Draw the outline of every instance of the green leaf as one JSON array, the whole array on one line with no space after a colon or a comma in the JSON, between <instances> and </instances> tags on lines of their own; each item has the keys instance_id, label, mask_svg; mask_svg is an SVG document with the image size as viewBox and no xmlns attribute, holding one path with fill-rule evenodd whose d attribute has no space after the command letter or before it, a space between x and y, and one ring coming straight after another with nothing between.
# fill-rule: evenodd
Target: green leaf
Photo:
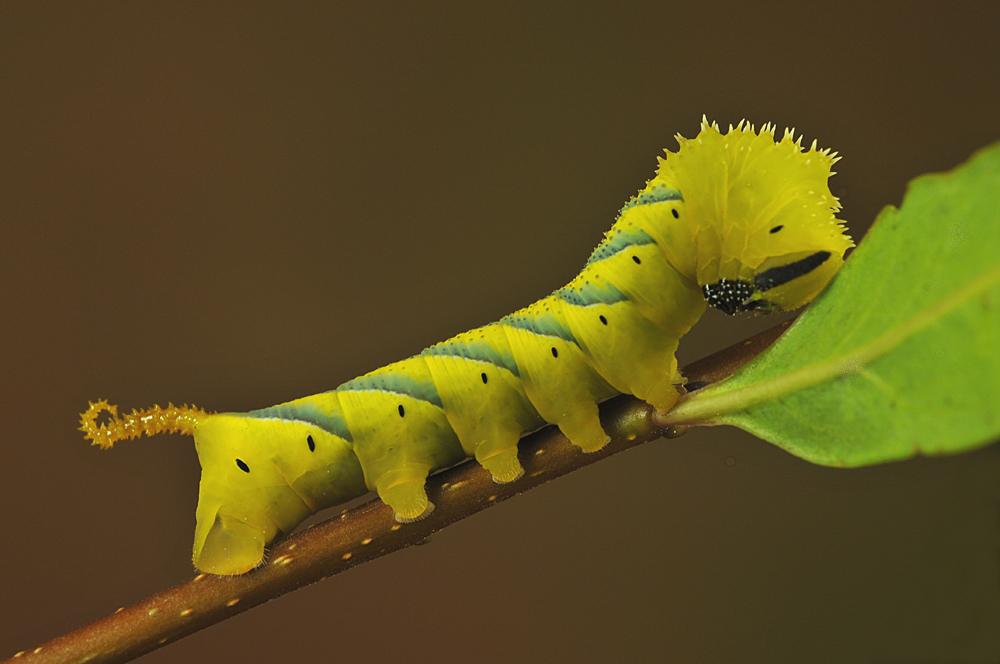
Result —
<instances>
[{"instance_id":1,"label":"green leaf","mask_svg":"<svg viewBox=\"0 0 1000 664\"><path fill-rule=\"evenodd\" d=\"M666 415L671 422L706 422L735 425L812 462L828 465L856 466L901 459L917 454L957 453L1000 439L1000 143L981 150L951 173L926 175L913 180L900 209L887 207L829 288L772 347L729 379L698 393Z\"/></svg>"}]
</instances>

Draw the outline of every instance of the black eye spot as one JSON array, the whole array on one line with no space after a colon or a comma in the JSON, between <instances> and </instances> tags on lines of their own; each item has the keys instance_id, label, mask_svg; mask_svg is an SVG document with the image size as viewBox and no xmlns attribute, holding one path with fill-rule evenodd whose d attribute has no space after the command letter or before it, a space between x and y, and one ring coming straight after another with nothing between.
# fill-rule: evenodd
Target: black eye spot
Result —
<instances>
[{"instance_id":1,"label":"black eye spot","mask_svg":"<svg viewBox=\"0 0 1000 664\"><path fill-rule=\"evenodd\" d=\"M639 257L634 255L633 254L632 259L636 264L641 264L641 260L638 258Z\"/></svg>"},{"instance_id":2,"label":"black eye spot","mask_svg":"<svg viewBox=\"0 0 1000 664\"><path fill-rule=\"evenodd\" d=\"M399 405L398 408L398 412L400 417L404 417L405 415L405 411L403 405Z\"/></svg>"},{"instance_id":3,"label":"black eye spot","mask_svg":"<svg viewBox=\"0 0 1000 664\"><path fill-rule=\"evenodd\" d=\"M248 473L251 471L250 470L248 466L245 462L238 458L237 457L236 462L237 466L244 472Z\"/></svg>"},{"instance_id":4,"label":"black eye spot","mask_svg":"<svg viewBox=\"0 0 1000 664\"><path fill-rule=\"evenodd\" d=\"M783 229L783 225L779 225L773 228L769 232L773 234L778 232Z\"/></svg>"},{"instance_id":5,"label":"black eye spot","mask_svg":"<svg viewBox=\"0 0 1000 664\"><path fill-rule=\"evenodd\" d=\"M482 381L485 385L488 381L488 378L486 374L484 373L481 374Z\"/></svg>"},{"instance_id":6,"label":"black eye spot","mask_svg":"<svg viewBox=\"0 0 1000 664\"><path fill-rule=\"evenodd\" d=\"M679 214L677 210L676 209L672 209L671 211L674 218L677 219L679 218Z\"/></svg>"},{"instance_id":7,"label":"black eye spot","mask_svg":"<svg viewBox=\"0 0 1000 664\"><path fill-rule=\"evenodd\" d=\"M313 437L310 435L307 436L307 441L310 451L313 452L315 451L315 443Z\"/></svg>"},{"instance_id":8,"label":"black eye spot","mask_svg":"<svg viewBox=\"0 0 1000 664\"><path fill-rule=\"evenodd\" d=\"M558 358L558 352L556 348L552 346L551 351L554 358Z\"/></svg>"},{"instance_id":9,"label":"black eye spot","mask_svg":"<svg viewBox=\"0 0 1000 664\"><path fill-rule=\"evenodd\" d=\"M600 315L599 318L603 325L608 325L606 317L602 315Z\"/></svg>"}]
</instances>

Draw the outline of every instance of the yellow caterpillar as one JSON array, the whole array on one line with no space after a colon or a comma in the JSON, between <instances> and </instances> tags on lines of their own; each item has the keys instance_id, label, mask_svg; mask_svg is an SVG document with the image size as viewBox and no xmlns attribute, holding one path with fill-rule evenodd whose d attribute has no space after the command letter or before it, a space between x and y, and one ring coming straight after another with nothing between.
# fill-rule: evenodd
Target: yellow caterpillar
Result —
<instances>
[{"instance_id":1,"label":"yellow caterpillar","mask_svg":"<svg viewBox=\"0 0 1000 664\"><path fill-rule=\"evenodd\" d=\"M615 223L574 280L551 295L495 323L453 337L414 356L352 380L331 391L248 413L209 414L193 407L154 408L119 418L115 407L100 401L83 414L80 427L94 443L108 449L117 440L168 431L193 434L202 469L193 558L199 571L240 575L261 562L265 547L313 513L374 490L402 522L422 518L432 509L423 487L428 474L473 456L501 483L516 481L523 472L516 456L520 436L551 423L586 453L600 449L608 441L598 419L598 403L618 393L629 393L664 411L674 406L682 383L674 354L680 340L710 304L725 312L790 310L812 301L839 269L852 242L835 216L840 206L826 184L836 158L826 150L804 149L788 130L778 142L770 125L758 132L743 123L724 134L703 120L700 134L691 141L678 136L680 149L660 160L656 177L623 207ZM96 425L96 417L107 409L112 417L107 425Z\"/></svg>"}]
</instances>

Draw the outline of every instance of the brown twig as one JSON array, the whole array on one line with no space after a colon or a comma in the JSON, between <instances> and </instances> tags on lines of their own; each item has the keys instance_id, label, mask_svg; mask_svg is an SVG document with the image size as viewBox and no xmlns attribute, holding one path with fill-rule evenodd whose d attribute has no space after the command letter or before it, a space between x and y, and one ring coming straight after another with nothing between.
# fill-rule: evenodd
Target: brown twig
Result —
<instances>
[{"instance_id":1,"label":"brown twig","mask_svg":"<svg viewBox=\"0 0 1000 664\"><path fill-rule=\"evenodd\" d=\"M621 396L601 405L601 420L612 441L598 453L584 454L551 426L521 441L518 454L526 475L512 484L496 485L488 472L475 463L465 463L431 477L427 484L428 496L437 508L428 518L405 525L397 524L390 509L377 498L296 534L275 545L264 565L242 576L228 577L200 574L189 582L171 588L6 661L19 663L125 662L281 595L376 558L419 543L450 524L553 479L640 444L665 436L679 435L683 430L665 430L654 425L651 407L633 398ZM771 344L789 325L785 323L688 366L684 372L690 382L715 382L733 372Z\"/></svg>"}]
</instances>

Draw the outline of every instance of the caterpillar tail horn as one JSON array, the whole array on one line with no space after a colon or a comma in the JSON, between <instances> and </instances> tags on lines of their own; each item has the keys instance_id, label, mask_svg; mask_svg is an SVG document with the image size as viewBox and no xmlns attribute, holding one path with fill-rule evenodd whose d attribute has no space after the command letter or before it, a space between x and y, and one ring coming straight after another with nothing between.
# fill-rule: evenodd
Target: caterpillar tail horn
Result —
<instances>
[{"instance_id":1,"label":"caterpillar tail horn","mask_svg":"<svg viewBox=\"0 0 1000 664\"><path fill-rule=\"evenodd\" d=\"M140 411L133 409L132 413L119 417L117 405L109 405L105 399L89 403L89 407L81 416L79 430L84 432L85 438L104 449L110 449L119 440L139 438L142 434L150 436L160 433L181 433L193 436L199 422L211 414L193 405L177 407L170 404L165 409L155 405L151 408ZM107 412L111 419L105 424L98 424L96 420L102 412Z\"/></svg>"}]
</instances>

